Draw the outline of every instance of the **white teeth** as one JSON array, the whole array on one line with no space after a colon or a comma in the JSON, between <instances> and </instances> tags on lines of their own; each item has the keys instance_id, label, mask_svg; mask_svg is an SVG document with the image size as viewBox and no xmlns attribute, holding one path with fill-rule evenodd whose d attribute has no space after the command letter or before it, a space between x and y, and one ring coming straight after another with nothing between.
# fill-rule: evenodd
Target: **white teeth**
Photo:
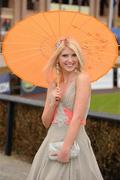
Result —
<instances>
[{"instance_id":1,"label":"white teeth","mask_svg":"<svg viewBox=\"0 0 120 180\"><path fill-rule=\"evenodd\" d=\"M69 65L67 66L71 65L70 66L74 64L67 64Z\"/></svg>"}]
</instances>

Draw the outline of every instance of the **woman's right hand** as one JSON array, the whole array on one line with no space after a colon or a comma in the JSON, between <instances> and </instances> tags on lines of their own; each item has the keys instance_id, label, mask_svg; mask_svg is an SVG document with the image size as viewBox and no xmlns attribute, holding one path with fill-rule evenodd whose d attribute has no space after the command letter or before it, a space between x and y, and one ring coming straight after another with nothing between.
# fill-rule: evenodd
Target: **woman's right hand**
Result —
<instances>
[{"instance_id":1,"label":"woman's right hand","mask_svg":"<svg viewBox=\"0 0 120 180\"><path fill-rule=\"evenodd\" d=\"M59 86L57 86L56 89L55 95L55 99L58 103L61 99L61 90Z\"/></svg>"},{"instance_id":2,"label":"woman's right hand","mask_svg":"<svg viewBox=\"0 0 120 180\"><path fill-rule=\"evenodd\" d=\"M50 104L48 105L52 106L56 105L54 106L58 105L58 104L61 99L61 91L60 87L54 87L52 90L50 97Z\"/></svg>"}]
</instances>

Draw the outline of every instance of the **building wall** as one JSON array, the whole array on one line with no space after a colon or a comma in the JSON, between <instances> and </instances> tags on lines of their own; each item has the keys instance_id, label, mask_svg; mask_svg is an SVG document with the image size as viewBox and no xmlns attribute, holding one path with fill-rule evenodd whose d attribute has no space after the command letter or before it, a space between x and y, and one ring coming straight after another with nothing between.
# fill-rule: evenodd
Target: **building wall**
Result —
<instances>
[{"instance_id":1,"label":"building wall","mask_svg":"<svg viewBox=\"0 0 120 180\"><path fill-rule=\"evenodd\" d=\"M44 11L49 9L50 5L50 2L51 4L52 0L40 0L36 1L35 6L34 4L34 8L33 10L27 9L27 0L8 0L8 4L9 8L13 8L14 12L14 22L18 21L18 20L22 19L27 16L32 14L37 11L39 12L40 11ZM103 7L103 4L101 2L104 0L89 0L90 11L90 15L94 16L98 18L100 17L100 13L102 13L103 13L104 18L106 16L108 16L109 12L108 13L109 8L105 3ZM114 14L115 18L117 17L118 13L118 8L119 4L117 0L117 6L116 6ZM111 1L108 1L108 6L110 2ZM102 6L102 12L101 11L100 9ZM71 2L70 0L69 2Z\"/></svg>"}]
</instances>

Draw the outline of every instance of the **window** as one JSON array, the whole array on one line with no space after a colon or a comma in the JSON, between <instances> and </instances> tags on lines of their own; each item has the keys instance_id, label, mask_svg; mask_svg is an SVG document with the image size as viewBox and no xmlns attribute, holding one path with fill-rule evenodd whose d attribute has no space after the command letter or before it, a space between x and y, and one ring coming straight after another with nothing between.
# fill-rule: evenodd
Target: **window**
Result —
<instances>
[{"instance_id":1,"label":"window","mask_svg":"<svg viewBox=\"0 0 120 180\"><path fill-rule=\"evenodd\" d=\"M100 0L100 16L104 16L105 14L105 9L108 8L109 5L108 0Z\"/></svg>"},{"instance_id":2,"label":"window","mask_svg":"<svg viewBox=\"0 0 120 180\"><path fill-rule=\"evenodd\" d=\"M8 7L8 0L1 0L2 7Z\"/></svg>"},{"instance_id":3,"label":"window","mask_svg":"<svg viewBox=\"0 0 120 180\"><path fill-rule=\"evenodd\" d=\"M76 5L89 6L89 0L73 0L73 4Z\"/></svg>"},{"instance_id":4,"label":"window","mask_svg":"<svg viewBox=\"0 0 120 180\"><path fill-rule=\"evenodd\" d=\"M27 0L27 9L30 10L34 10L35 6L35 3L40 0Z\"/></svg>"},{"instance_id":5,"label":"window","mask_svg":"<svg viewBox=\"0 0 120 180\"><path fill-rule=\"evenodd\" d=\"M68 4L69 4L71 1L73 5L80 5L85 6L89 6L89 0L52 0L51 2L57 3Z\"/></svg>"},{"instance_id":6,"label":"window","mask_svg":"<svg viewBox=\"0 0 120 180\"><path fill-rule=\"evenodd\" d=\"M69 4L69 0L52 0L52 2L56 3Z\"/></svg>"}]
</instances>

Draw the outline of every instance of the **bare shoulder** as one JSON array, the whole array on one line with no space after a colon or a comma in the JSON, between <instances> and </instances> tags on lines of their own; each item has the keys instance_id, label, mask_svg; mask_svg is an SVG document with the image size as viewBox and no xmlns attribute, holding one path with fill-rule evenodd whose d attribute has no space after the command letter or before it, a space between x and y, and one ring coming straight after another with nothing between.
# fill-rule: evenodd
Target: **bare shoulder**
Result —
<instances>
[{"instance_id":1,"label":"bare shoulder","mask_svg":"<svg viewBox=\"0 0 120 180\"><path fill-rule=\"evenodd\" d=\"M91 80L90 81L90 77L88 73L83 71L84 72L79 73L78 78L77 76L77 81L78 85L80 83L85 83L86 85L86 83L90 84Z\"/></svg>"},{"instance_id":2,"label":"bare shoulder","mask_svg":"<svg viewBox=\"0 0 120 180\"><path fill-rule=\"evenodd\" d=\"M91 82L89 74L86 72L82 72L78 74L80 75L77 76L76 89L77 92L82 92L87 93L88 92L90 96L91 92Z\"/></svg>"}]
</instances>

